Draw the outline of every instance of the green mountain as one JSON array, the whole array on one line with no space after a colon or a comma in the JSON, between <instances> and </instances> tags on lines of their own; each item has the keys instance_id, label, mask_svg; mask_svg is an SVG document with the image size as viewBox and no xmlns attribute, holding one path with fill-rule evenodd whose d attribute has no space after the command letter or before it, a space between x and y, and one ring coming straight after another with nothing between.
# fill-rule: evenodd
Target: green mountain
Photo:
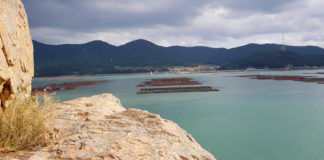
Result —
<instances>
[{"instance_id":1,"label":"green mountain","mask_svg":"<svg viewBox=\"0 0 324 160\"><path fill-rule=\"evenodd\" d=\"M73 44L51 45L33 41L34 46L35 72L35 76L51 76L77 74L96 74L117 73L146 72L152 70L164 70L168 67L173 66L189 66L205 64L219 65L223 65L244 59L262 50L279 50L281 45L271 44L260 45L258 44L250 44L232 49L204 47L200 46L196 47L185 47L179 46L165 47L159 46L146 40L140 39L119 46L115 46L102 41L94 41L82 44ZM292 46L287 46L287 50L292 51L299 55L324 55L324 49L313 46L300 47Z\"/></svg>"},{"instance_id":2,"label":"green mountain","mask_svg":"<svg viewBox=\"0 0 324 160\"><path fill-rule=\"evenodd\" d=\"M323 66L324 64L324 55L301 55L290 51L284 52L279 51L275 50L264 50L266 51L261 51L243 59L232 63L227 64L222 67L225 69L244 69L249 67L258 68L266 68L264 67L273 68L283 68L287 66L288 65L292 65L297 67L312 66Z\"/></svg>"}]
</instances>

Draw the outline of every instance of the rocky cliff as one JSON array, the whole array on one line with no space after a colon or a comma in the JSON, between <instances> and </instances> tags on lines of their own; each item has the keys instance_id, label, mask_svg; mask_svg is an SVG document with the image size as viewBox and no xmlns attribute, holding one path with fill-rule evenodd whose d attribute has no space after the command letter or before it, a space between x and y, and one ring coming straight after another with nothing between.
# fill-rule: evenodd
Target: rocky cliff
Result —
<instances>
[{"instance_id":1,"label":"rocky cliff","mask_svg":"<svg viewBox=\"0 0 324 160\"><path fill-rule=\"evenodd\" d=\"M150 113L146 111L135 109L125 109L121 104L119 99L110 94L104 94L85 98L81 98L64 102L54 106L57 116L54 121L54 130L52 134L53 140L53 144L36 152L32 152L20 154L3 156L4 159L16 158L17 159L38 159L100 159L123 160L182 160L216 160L213 156L201 147L192 136L173 122L162 118L158 115Z\"/></svg>"},{"instance_id":2,"label":"rocky cliff","mask_svg":"<svg viewBox=\"0 0 324 160\"><path fill-rule=\"evenodd\" d=\"M20 93L29 94L31 90L31 81L34 73L33 54L33 47L31 38L26 14L22 2L19 0L0 0L0 103L3 110L6 106L6 101L7 101L14 97L14 95Z\"/></svg>"}]
</instances>

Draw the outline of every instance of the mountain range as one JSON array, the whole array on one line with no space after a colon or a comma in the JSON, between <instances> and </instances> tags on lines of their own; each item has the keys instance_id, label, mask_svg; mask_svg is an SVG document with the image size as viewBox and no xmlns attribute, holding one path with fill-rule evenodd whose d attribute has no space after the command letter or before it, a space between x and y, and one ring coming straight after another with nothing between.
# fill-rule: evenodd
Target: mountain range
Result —
<instances>
[{"instance_id":1,"label":"mountain range","mask_svg":"<svg viewBox=\"0 0 324 160\"><path fill-rule=\"evenodd\" d=\"M220 65L228 69L232 69L248 67L258 67L271 66L269 63L280 61L280 65L274 65L273 68L288 64L317 65L322 65L322 59L324 62L324 49L316 46L286 46L287 49L286 60L282 61L279 60L282 56L272 56L271 61L266 60L271 53L276 54L280 53L281 45L275 44L249 44L231 49L204 47L203 46L189 47L177 46L165 47L157 45L147 40L139 39L120 46L112 45L103 41L93 41L82 44L71 44L51 45L42 43L37 41L33 41L34 49L35 71L35 76L51 76L81 74L97 74L118 73L141 72L152 70L167 70L167 67L178 66L213 65ZM253 66L255 60L262 62L256 66ZM295 58L296 63L289 60ZM264 61L268 63L263 65ZM296 56L298 57L296 61ZM244 65L239 64L244 63Z\"/></svg>"}]
</instances>

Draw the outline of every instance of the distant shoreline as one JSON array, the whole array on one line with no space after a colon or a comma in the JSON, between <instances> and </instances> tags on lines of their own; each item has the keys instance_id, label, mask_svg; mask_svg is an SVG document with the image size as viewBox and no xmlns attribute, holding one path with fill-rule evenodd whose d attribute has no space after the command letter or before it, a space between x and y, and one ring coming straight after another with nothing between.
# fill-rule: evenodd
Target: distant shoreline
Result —
<instances>
[{"instance_id":1,"label":"distant shoreline","mask_svg":"<svg viewBox=\"0 0 324 160\"><path fill-rule=\"evenodd\" d=\"M243 72L248 71L246 72L257 71L283 71L302 70L319 70L324 69L324 66L320 67L314 68L312 66L311 68L305 67L297 67L290 69L281 68L275 69L249 69L251 70L244 69L228 70L224 70L206 71L183 71L175 72L169 71L157 72L153 72L153 76L155 74L168 74L166 73L175 74L188 74L207 73L217 73L236 72ZM57 77L64 79L66 78L73 79L73 77L77 78L78 79L83 76L118 76L139 75L150 75L150 72L136 72L134 73L114 73L108 74L110 73L104 74L94 74L76 75L67 75L49 76L36 76L32 79L34 80L36 79L37 80L50 78L54 77L59 78Z\"/></svg>"}]
</instances>

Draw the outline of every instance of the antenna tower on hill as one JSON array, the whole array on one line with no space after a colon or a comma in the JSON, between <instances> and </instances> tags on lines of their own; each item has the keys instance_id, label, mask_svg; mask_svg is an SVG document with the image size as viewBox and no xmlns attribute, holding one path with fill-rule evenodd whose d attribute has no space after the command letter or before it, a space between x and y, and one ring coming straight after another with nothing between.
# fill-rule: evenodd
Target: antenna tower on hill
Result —
<instances>
[{"instance_id":1,"label":"antenna tower on hill","mask_svg":"<svg viewBox=\"0 0 324 160\"><path fill-rule=\"evenodd\" d=\"M281 52L284 52L282 53L286 52L286 48L284 40L285 40L285 36L283 32L282 34L282 41L281 48Z\"/></svg>"}]
</instances>

